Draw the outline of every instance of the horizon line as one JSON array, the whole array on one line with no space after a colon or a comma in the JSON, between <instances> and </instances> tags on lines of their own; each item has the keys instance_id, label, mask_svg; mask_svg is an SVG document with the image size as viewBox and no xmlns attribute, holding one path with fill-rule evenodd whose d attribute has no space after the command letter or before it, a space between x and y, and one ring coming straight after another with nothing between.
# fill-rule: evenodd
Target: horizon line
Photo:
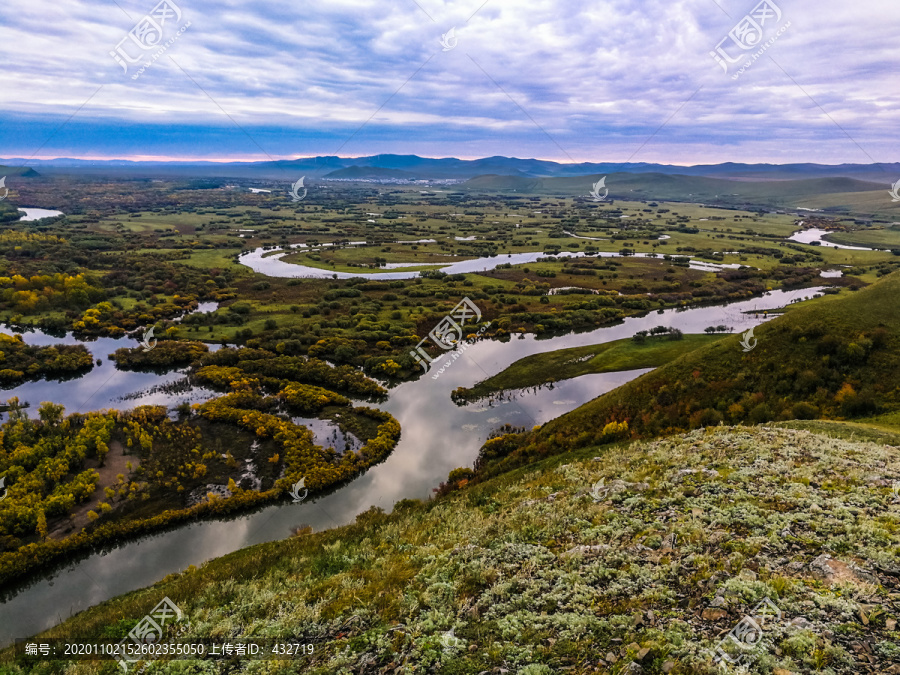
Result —
<instances>
[{"instance_id":1,"label":"horizon line","mask_svg":"<svg viewBox=\"0 0 900 675\"><path fill-rule=\"evenodd\" d=\"M304 155L272 157L255 155L235 157L217 157L154 155L128 155L122 156L92 155L37 156L28 158L21 166L27 166L29 162L36 160L43 161L69 160L106 162L113 161L122 161L138 163L200 163L223 164L248 164L306 160L322 157L334 157L345 160L361 159L388 155L414 157L433 160L452 159L463 161L474 161L498 157L511 160L552 162L561 165L598 164L647 165L654 164L677 167L713 166L727 164L782 166L802 164L835 167L847 165L866 166L877 166L883 164L892 164L898 162L879 162L859 163L855 162L823 163L808 161L781 163L769 161L725 161L689 164L667 161L631 161L597 160L565 161L532 157L519 157L508 155L470 156L439 156L420 155L413 153L376 153L367 155ZM0 162L4 161L21 160L21 157L0 158Z\"/></svg>"}]
</instances>

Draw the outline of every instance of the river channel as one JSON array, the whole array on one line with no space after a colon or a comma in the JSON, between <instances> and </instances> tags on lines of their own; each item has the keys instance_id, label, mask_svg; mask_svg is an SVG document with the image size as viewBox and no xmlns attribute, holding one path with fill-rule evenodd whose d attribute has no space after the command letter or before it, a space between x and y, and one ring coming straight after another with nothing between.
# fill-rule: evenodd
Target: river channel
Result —
<instances>
[{"instance_id":1,"label":"river channel","mask_svg":"<svg viewBox=\"0 0 900 675\"><path fill-rule=\"evenodd\" d=\"M524 357L556 349L609 342L658 325L676 327L687 333L698 333L710 325L726 324L738 333L766 321L766 315L743 313L777 308L822 290L815 288L789 292L775 291L761 297L722 306L658 311L595 330L539 340L533 335L501 341L484 341L473 344L436 380L429 374L394 387L381 407L401 422L402 438L393 453L385 460L337 491L296 504L289 500L237 518L192 523L89 554L70 565L43 574L7 592L0 608L0 646L51 627L73 614L112 597L154 583L167 575L244 547L289 536L293 528L304 524L320 530L352 522L356 515L374 505L389 510L403 498L426 498L453 468L471 466L480 447L491 431L506 423L527 427L544 423L648 371L643 370L587 375L547 387L521 391L494 405L482 402L459 407L450 402L450 392L459 386L470 386ZM152 403L170 405L209 398L214 392L198 389L173 393L159 389L185 377L178 371L162 375L120 372L105 357L118 347L135 345L132 339L103 338L82 344L105 363L81 378L58 382L27 383L5 392L3 399L14 395L30 404L32 412L43 399L64 403L69 412ZM23 335L28 344L77 343L71 334L62 339L31 331ZM735 360L742 358L741 349L735 344Z\"/></svg>"}]
</instances>

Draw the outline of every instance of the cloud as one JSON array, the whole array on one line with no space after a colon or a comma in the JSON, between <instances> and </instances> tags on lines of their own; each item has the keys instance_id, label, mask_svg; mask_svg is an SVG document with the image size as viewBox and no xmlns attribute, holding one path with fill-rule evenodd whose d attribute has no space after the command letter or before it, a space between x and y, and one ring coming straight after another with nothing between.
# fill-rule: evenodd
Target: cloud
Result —
<instances>
[{"instance_id":1,"label":"cloud","mask_svg":"<svg viewBox=\"0 0 900 675\"><path fill-rule=\"evenodd\" d=\"M114 153L122 156L145 154L149 145L170 156L184 154L183 139L189 133L191 153L221 157L265 153L278 157L305 154L400 152L447 155L500 154L580 160L697 162L732 161L894 161L900 148L896 135L900 92L893 82L900 49L891 30L900 19L900 5L879 1L861 11L851 4L828 0L803 7L779 1L787 31L736 81L718 67L709 53L754 5L736 0L614 0L568 3L558 0L406 1L393 3L354 0L304 4L277 0L249 3L175 0L190 26L137 81L108 54L153 4L131 0L112 5L94 0L63 4L32 0L24 6L0 6L0 86L6 94L0 105L0 155L28 155L46 141L51 124L68 120L41 150L41 155ZM438 39L453 26L459 41L455 49L443 52Z\"/></svg>"}]
</instances>

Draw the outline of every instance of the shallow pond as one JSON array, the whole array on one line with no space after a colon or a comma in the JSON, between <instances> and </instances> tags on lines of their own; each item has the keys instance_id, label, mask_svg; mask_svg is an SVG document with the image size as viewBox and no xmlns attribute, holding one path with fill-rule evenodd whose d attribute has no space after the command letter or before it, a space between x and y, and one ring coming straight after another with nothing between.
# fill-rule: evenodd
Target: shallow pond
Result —
<instances>
[{"instance_id":1,"label":"shallow pond","mask_svg":"<svg viewBox=\"0 0 900 675\"><path fill-rule=\"evenodd\" d=\"M17 207L18 212L19 211L25 212L25 215L20 218L20 221L31 221L63 215L61 211L29 207Z\"/></svg>"}]
</instances>

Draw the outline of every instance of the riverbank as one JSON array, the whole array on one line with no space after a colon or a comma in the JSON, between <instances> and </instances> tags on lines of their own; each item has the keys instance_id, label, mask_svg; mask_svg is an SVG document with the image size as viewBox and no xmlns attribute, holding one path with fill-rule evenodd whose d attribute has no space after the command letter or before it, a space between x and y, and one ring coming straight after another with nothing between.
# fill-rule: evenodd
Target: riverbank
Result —
<instances>
[{"instance_id":1,"label":"riverbank","mask_svg":"<svg viewBox=\"0 0 900 675\"><path fill-rule=\"evenodd\" d=\"M477 400L507 391L550 384L592 373L602 373L647 368L656 368L697 348L721 339L725 335L689 334L673 341L666 336L650 337L641 342L628 338L606 343L551 351L530 356L517 361L503 371L480 382L469 388L461 387L453 392L453 399L458 402Z\"/></svg>"},{"instance_id":2,"label":"riverbank","mask_svg":"<svg viewBox=\"0 0 900 675\"><path fill-rule=\"evenodd\" d=\"M889 551L900 544L900 508L891 491L891 480L900 478L900 437L868 443L865 432L854 428L855 441L842 440L838 423L833 434L769 427L719 427L654 441L593 447L545 460L428 502L404 500L388 515L376 509L361 514L353 525L245 549L86 611L51 631L68 640L119 639L165 596L183 611L187 639L222 635L321 638L312 655L303 656L302 670L313 675L338 672L363 662L376 669L391 671L475 673L499 668L536 675L564 672L714 673L715 648L732 651L724 635L768 598L769 614L761 625L763 639L749 653L752 672L851 675L895 672L900 646L897 641L896 565ZM112 662L80 662L79 672L98 673ZM235 662L235 672L252 672L257 666L250 659Z\"/></svg>"}]
</instances>

